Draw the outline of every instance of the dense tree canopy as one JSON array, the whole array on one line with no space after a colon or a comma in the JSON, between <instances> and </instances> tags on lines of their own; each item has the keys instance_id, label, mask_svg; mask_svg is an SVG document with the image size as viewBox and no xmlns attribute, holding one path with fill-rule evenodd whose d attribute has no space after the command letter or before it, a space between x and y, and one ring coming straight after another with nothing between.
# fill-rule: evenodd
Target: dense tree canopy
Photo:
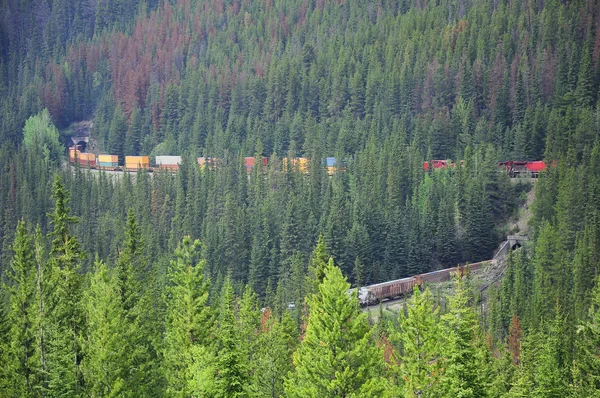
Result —
<instances>
[{"instance_id":1,"label":"dense tree canopy","mask_svg":"<svg viewBox=\"0 0 600 398\"><path fill-rule=\"evenodd\" d=\"M449 0L437 1L310 1L2 0L0 9L0 362L0 396L406 396L598 397L600 218L600 29L600 8L596 2ZM508 257L503 276L476 290L468 277L455 281L450 295L417 290L397 315L381 311L376 327L362 312L350 288L490 258L508 230L531 183L512 182L496 163L505 160L544 159L548 167L536 182L529 243ZM88 152L124 155L182 155L179 172L117 174L87 171L62 162L72 136L89 133ZM244 156L269 157L269 166L246 173ZM424 171L423 160L455 159L455 167ZM218 157L218 167L198 168L196 156ZM288 160L299 156L309 159L306 173ZM330 176L322 161L333 155L339 162Z\"/></svg>"}]
</instances>

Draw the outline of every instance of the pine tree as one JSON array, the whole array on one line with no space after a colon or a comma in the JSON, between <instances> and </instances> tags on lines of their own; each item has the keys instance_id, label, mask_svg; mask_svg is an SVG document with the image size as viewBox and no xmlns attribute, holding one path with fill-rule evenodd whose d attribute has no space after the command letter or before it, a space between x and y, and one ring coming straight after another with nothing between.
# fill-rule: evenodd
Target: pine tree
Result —
<instances>
[{"instance_id":1,"label":"pine tree","mask_svg":"<svg viewBox=\"0 0 600 398\"><path fill-rule=\"evenodd\" d=\"M216 388L218 392L216 396L236 398L248 397L250 388L249 384L248 365L247 360L241 347L241 341L236 329L234 306L234 297L230 279L228 277L223 285L219 317L217 324L218 335L217 350Z\"/></svg>"},{"instance_id":2,"label":"pine tree","mask_svg":"<svg viewBox=\"0 0 600 398\"><path fill-rule=\"evenodd\" d=\"M132 365L128 360L129 353L127 345L123 344L128 326L129 327L121 301L117 278L104 263L97 259L91 276L89 288L85 292L83 299L88 329L82 345L85 356L82 362L82 370L86 384L86 392L91 396L117 396L127 393L127 379L128 367Z\"/></svg>"},{"instance_id":3,"label":"pine tree","mask_svg":"<svg viewBox=\"0 0 600 398\"><path fill-rule=\"evenodd\" d=\"M578 355L578 359L576 359L576 365L578 370L581 374L582 386L578 396L582 396L596 397L600 396L600 279L597 278L595 286L592 293L592 297L586 322L577 327L578 337L577 341Z\"/></svg>"},{"instance_id":4,"label":"pine tree","mask_svg":"<svg viewBox=\"0 0 600 398\"><path fill-rule=\"evenodd\" d=\"M47 352L48 394L53 395L66 395L75 396L83 393L83 382L80 366L82 355L80 337L84 332L85 323L81 304L82 290L82 276L79 271L82 255L79 242L70 230L72 225L78 222L77 218L69 215L70 210L68 206L69 200L68 194L60 178L56 176L53 187L52 197L55 201L55 210L50 216L53 231L49 234L53 238L50 254L50 260L51 274L56 278L52 291L47 291L52 311L47 313L48 317L48 348Z\"/></svg>"},{"instance_id":5,"label":"pine tree","mask_svg":"<svg viewBox=\"0 0 600 398\"><path fill-rule=\"evenodd\" d=\"M487 381L485 377L486 373L485 368L487 364L483 361L481 348L477 345L480 332L476 312L470 307L469 298L469 293L458 275L455 286L455 290L449 301L449 312L442 317L444 323L443 334L445 338L443 353L445 360L445 371L441 382L445 396L452 397L456 396L467 397L481 397L485 395Z\"/></svg>"},{"instance_id":6,"label":"pine tree","mask_svg":"<svg viewBox=\"0 0 600 398\"><path fill-rule=\"evenodd\" d=\"M398 375L399 384L395 386L397 395L407 397L437 397L441 393L440 386L440 379L443 372L444 363L441 359L442 345L442 331L439 320L439 307L435 308L429 289L423 292L416 286L406 306L406 310L400 312L399 323L399 330L393 331L390 337L394 343L398 342L401 348L397 355L395 370Z\"/></svg>"},{"instance_id":7,"label":"pine tree","mask_svg":"<svg viewBox=\"0 0 600 398\"><path fill-rule=\"evenodd\" d=\"M308 278L309 293L313 293L318 292L318 286L322 283L329 259L330 258L322 235L320 235L314 250L309 261L308 270L309 275Z\"/></svg>"},{"instance_id":8,"label":"pine tree","mask_svg":"<svg viewBox=\"0 0 600 398\"><path fill-rule=\"evenodd\" d=\"M141 292L141 283L140 276L144 273L145 264L144 251L145 245L141 235L133 209L130 208L128 212L125 230L125 241L118 258L117 263L117 269L118 285L124 310L129 312L138 305Z\"/></svg>"},{"instance_id":9,"label":"pine tree","mask_svg":"<svg viewBox=\"0 0 600 398\"><path fill-rule=\"evenodd\" d=\"M36 371L38 380L38 387L40 391L44 391L47 387L48 377L48 367L47 360L49 345L48 341L50 335L49 331L50 317L54 304L50 293L52 292L56 282L56 276L51 265L45 258L44 238L42 234L39 224L36 228L34 239L34 256L36 269L35 276L35 314L34 318L35 338L35 346L36 356L39 360Z\"/></svg>"},{"instance_id":10,"label":"pine tree","mask_svg":"<svg viewBox=\"0 0 600 398\"><path fill-rule=\"evenodd\" d=\"M211 311L207 304L209 284L204 277L204 260L198 261L197 252L201 243L197 240L193 241L187 235L179 244L175 254L177 259L172 261L168 275L170 284L166 296L166 315L164 357L164 368L168 395L185 397L190 395L189 386L191 375L188 367L193 354L191 349L195 346L209 346L212 320Z\"/></svg>"},{"instance_id":11,"label":"pine tree","mask_svg":"<svg viewBox=\"0 0 600 398\"><path fill-rule=\"evenodd\" d=\"M124 161L126 136L128 128L126 118L120 106L117 106L113 114L108 135L108 149L111 154L118 155L120 160Z\"/></svg>"},{"instance_id":12,"label":"pine tree","mask_svg":"<svg viewBox=\"0 0 600 398\"><path fill-rule=\"evenodd\" d=\"M36 382L37 359L35 355L35 330L34 326L35 304L35 272L34 249L31 239L27 233L25 221L21 220L17 226L13 248L14 254L10 264L10 269L8 273L9 285L5 286L10 304L7 320L10 327L7 335L8 339L4 348L6 355L4 367L8 377L8 387L5 392L7 396L33 396Z\"/></svg>"},{"instance_id":13,"label":"pine tree","mask_svg":"<svg viewBox=\"0 0 600 398\"><path fill-rule=\"evenodd\" d=\"M286 379L285 388L287 397L379 397L385 389L385 384L381 376L383 369L382 352L373 342L373 332L367 321L367 315L361 312L356 297L346 294L350 286L331 259L325 271L323 282L319 287L319 294L312 294L308 300L310 311L305 336L299 348L294 355L295 372Z\"/></svg>"},{"instance_id":14,"label":"pine tree","mask_svg":"<svg viewBox=\"0 0 600 398\"><path fill-rule=\"evenodd\" d=\"M156 296L157 292L153 291L153 272L147 268L147 260L145 252L145 244L133 210L129 208L125 229L125 240L120 250L116 266L115 274L123 315L128 325L122 338L122 342L127 348L127 373L123 375L125 382L125 391L136 391L141 394L146 394L155 390L160 383L156 342L157 336L157 324L159 316Z\"/></svg>"},{"instance_id":15,"label":"pine tree","mask_svg":"<svg viewBox=\"0 0 600 398\"><path fill-rule=\"evenodd\" d=\"M5 309L4 302L0 306L0 359L1 363L9 364L9 354L8 354L10 345L9 340L9 333L10 327L8 321L7 311ZM0 368L0 394L8 395L11 389L10 382L11 373L8 366Z\"/></svg>"},{"instance_id":16,"label":"pine tree","mask_svg":"<svg viewBox=\"0 0 600 398\"><path fill-rule=\"evenodd\" d=\"M268 308L263 314L261 321L262 327L262 332L259 337L257 357L256 358L256 383L260 396L274 398L282 397L284 393L284 379L293 369L292 355L298 343L298 338L297 327L288 310L280 321L274 318L271 312Z\"/></svg>"}]
</instances>

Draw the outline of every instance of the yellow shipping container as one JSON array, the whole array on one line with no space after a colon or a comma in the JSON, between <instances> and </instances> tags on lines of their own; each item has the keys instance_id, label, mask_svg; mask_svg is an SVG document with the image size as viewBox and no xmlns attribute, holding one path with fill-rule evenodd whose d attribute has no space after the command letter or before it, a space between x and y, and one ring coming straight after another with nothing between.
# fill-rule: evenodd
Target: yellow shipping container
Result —
<instances>
[{"instance_id":1,"label":"yellow shipping container","mask_svg":"<svg viewBox=\"0 0 600 398\"><path fill-rule=\"evenodd\" d=\"M298 170L303 173L307 173L308 171L308 170L310 159L301 157L302 158L298 158Z\"/></svg>"},{"instance_id":2,"label":"yellow shipping container","mask_svg":"<svg viewBox=\"0 0 600 398\"><path fill-rule=\"evenodd\" d=\"M80 153L79 156L80 159L90 161L95 161L95 154L91 153Z\"/></svg>"},{"instance_id":3,"label":"yellow shipping container","mask_svg":"<svg viewBox=\"0 0 600 398\"><path fill-rule=\"evenodd\" d=\"M118 156L116 155L98 155L98 161L101 162L113 163L118 162Z\"/></svg>"},{"instance_id":4,"label":"yellow shipping container","mask_svg":"<svg viewBox=\"0 0 600 398\"><path fill-rule=\"evenodd\" d=\"M126 169L135 169L133 170L140 168L145 169L149 168L149 156L126 156L125 159L125 165Z\"/></svg>"}]
</instances>

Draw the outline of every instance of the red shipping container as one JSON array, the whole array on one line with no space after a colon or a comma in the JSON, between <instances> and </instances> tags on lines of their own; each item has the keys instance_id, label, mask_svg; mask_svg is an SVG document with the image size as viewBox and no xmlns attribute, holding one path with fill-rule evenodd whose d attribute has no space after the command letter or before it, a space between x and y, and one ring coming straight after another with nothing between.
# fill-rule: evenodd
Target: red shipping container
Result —
<instances>
[{"instance_id":1,"label":"red shipping container","mask_svg":"<svg viewBox=\"0 0 600 398\"><path fill-rule=\"evenodd\" d=\"M545 162L541 161L532 161L527 163L527 168L530 172L534 173L538 173L541 171L545 170L546 166Z\"/></svg>"}]
</instances>

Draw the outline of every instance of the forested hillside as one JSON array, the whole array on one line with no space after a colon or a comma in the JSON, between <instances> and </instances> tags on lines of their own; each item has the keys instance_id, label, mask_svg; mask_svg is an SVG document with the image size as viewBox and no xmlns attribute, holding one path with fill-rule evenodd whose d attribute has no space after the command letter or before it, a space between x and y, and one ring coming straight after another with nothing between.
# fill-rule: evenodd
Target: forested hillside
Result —
<instances>
[{"instance_id":1,"label":"forested hillside","mask_svg":"<svg viewBox=\"0 0 600 398\"><path fill-rule=\"evenodd\" d=\"M600 285L596 280L600 258L600 107L600 7L593 2L529 1L267 1L0 0L0 364L0 396L136 396L279 397L481 396L590 397L600 392ZM515 215L529 183L513 183L496 163L505 160L544 159L549 168L537 178L530 244L511 255L505 275L482 302L467 278L457 281L452 297L439 297L417 289L401 313L372 326L348 288L487 259L508 232L503 226ZM119 155L183 155L180 171L111 175L68 166L64 160L75 122L92 121L91 138L96 152ZM246 173L243 156L269 157L269 167ZM423 160L454 158L456 167L424 171ZM307 173L284 166L283 158L311 158ZM220 167L199 169L196 156L219 157ZM341 161L331 177L320 163L330 155Z\"/></svg>"}]
</instances>

